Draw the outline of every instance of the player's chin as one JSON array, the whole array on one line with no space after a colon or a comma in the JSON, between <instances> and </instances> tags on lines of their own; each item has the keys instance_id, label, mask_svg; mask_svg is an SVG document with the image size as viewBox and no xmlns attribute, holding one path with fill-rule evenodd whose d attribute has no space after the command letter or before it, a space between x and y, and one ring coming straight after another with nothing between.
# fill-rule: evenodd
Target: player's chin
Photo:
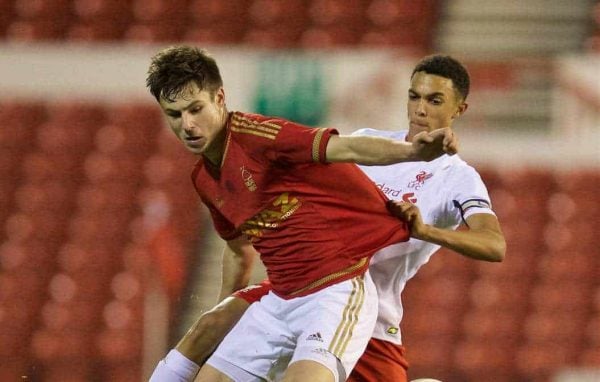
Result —
<instances>
[{"instance_id":1,"label":"player's chin","mask_svg":"<svg viewBox=\"0 0 600 382\"><path fill-rule=\"evenodd\" d=\"M204 151L204 147L194 147L187 145L186 144L186 149L190 152L196 155L201 155Z\"/></svg>"}]
</instances>

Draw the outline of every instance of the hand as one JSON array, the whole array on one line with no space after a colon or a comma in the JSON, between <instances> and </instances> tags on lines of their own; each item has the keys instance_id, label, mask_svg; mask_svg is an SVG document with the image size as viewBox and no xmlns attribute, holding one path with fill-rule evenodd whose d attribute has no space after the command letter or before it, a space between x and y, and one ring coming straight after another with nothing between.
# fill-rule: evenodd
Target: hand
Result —
<instances>
[{"instance_id":1,"label":"hand","mask_svg":"<svg viewBox=\"0 0 600 382\"><path fill-rule=\"evenodd\" d=\"M429 226L423 223L420 211L416 205L406 202L394 200L387 201L387 209L395 216L408 223L411 237L418 239L423 239Z\"/></svg>"},{"instance_id":2,"label":"hand","mask_svg":"<svg viewBox=\"0 0 600 382\"><path fill-rule=\"evenodd\" d=\"M458 139L450 128L442 128L427 132L417 133L413 139L413 148L415 151L415 157L420 160L426 161L430 161L437 158L445 153L451 155L455 154L458 150Z\"/></svg>"}]
</instances>

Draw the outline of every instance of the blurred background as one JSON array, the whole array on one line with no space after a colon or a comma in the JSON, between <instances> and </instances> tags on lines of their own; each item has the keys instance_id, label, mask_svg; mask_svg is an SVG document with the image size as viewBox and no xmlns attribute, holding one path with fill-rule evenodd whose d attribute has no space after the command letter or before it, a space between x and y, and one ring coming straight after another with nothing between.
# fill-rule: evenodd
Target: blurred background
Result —
<instances>
[{"instance_id":1,"label":"blurred background","mask_svg":"<svg viewBox=\"0 0 600 382\"><path fill-rule=\"evenodd\" d=\"M455 125L462 141L462 157L478 168L487 185L509 245L506 260L500 264L477 263L445 250L435 256L409 284L404 295L406 314L402 329L413 378L431 377L447 381L598 381L600 365L600 247L597 242L600 213L600 2L593 0L0 0L0 381L138 381L147 379L158 360L174 345L200 313L215 304L220 281L220 242L188 179L194 160L172 137L144 84L149 58L161 48L181 41L208 48L221 65L229 108L287 117L309 125L335 126L345 133L364 127L395 129L406 128L406 94L412 67L422 55L437 52L450 53L464 62L473 77L469 111ZM259 266L254 279L263 277Z\"/></svg>"}]
</instances>

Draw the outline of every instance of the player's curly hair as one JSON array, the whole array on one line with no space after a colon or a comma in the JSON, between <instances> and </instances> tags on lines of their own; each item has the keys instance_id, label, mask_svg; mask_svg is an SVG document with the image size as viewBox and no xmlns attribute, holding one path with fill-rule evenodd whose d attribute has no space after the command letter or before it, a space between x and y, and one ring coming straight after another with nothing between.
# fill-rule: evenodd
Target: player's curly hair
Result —
<instances>
[{"instance_id":1,"label":"player's curly hair","mask_svg":"<svg viewBox=\"0 0 600 382\"><path fill-rule=\"evenodd\" d=\"M152 57L147 75L146 84L152 94L159 102L161 97L171 102L185 91L190 83L196 83L201 90L207 90L214 94L217 89L223 85L219 69L214 59L204 50L188 46L174 46L162 50Z\"/></svg>"},{"instance_id":2,"label":"player's curly hair","mask_svg":"<svg viewBox=\"0 0 600 382\"><path fill-rule=\"evenodd\" d=\"M466 100L470 89L470 77L468 71L459 61L448 55L436 54L425 57L419 61L413 70L411 77L412 78L415 73L423 71L428 74L437 75L452 80L455 89L459 94L463 100Z\"/></svg>"}]
</instances>

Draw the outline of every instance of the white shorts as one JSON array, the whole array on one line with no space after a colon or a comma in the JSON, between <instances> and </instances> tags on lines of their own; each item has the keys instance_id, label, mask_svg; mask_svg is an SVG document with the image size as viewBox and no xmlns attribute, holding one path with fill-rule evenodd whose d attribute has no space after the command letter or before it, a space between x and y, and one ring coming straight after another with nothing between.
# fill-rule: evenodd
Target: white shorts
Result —
<instances>
[{"instance_id":1,"label":"white shorts","mask_svg":"<svg viewBox=\"0 0 600 382\"><path fill-rule=\"evenodd\" d=\"M336 382L345 380L364 351L374 329L378 309L376 288L368 272L364 275L328 287L310 295L286 300L279 297L271 292L258 302L251 305L242 318L226 337L207 362L237 382L265 381L274 381L281 377L289 364L301 360L313 360L325 366L333 373Z\"/></svg>"}]
</instances>

